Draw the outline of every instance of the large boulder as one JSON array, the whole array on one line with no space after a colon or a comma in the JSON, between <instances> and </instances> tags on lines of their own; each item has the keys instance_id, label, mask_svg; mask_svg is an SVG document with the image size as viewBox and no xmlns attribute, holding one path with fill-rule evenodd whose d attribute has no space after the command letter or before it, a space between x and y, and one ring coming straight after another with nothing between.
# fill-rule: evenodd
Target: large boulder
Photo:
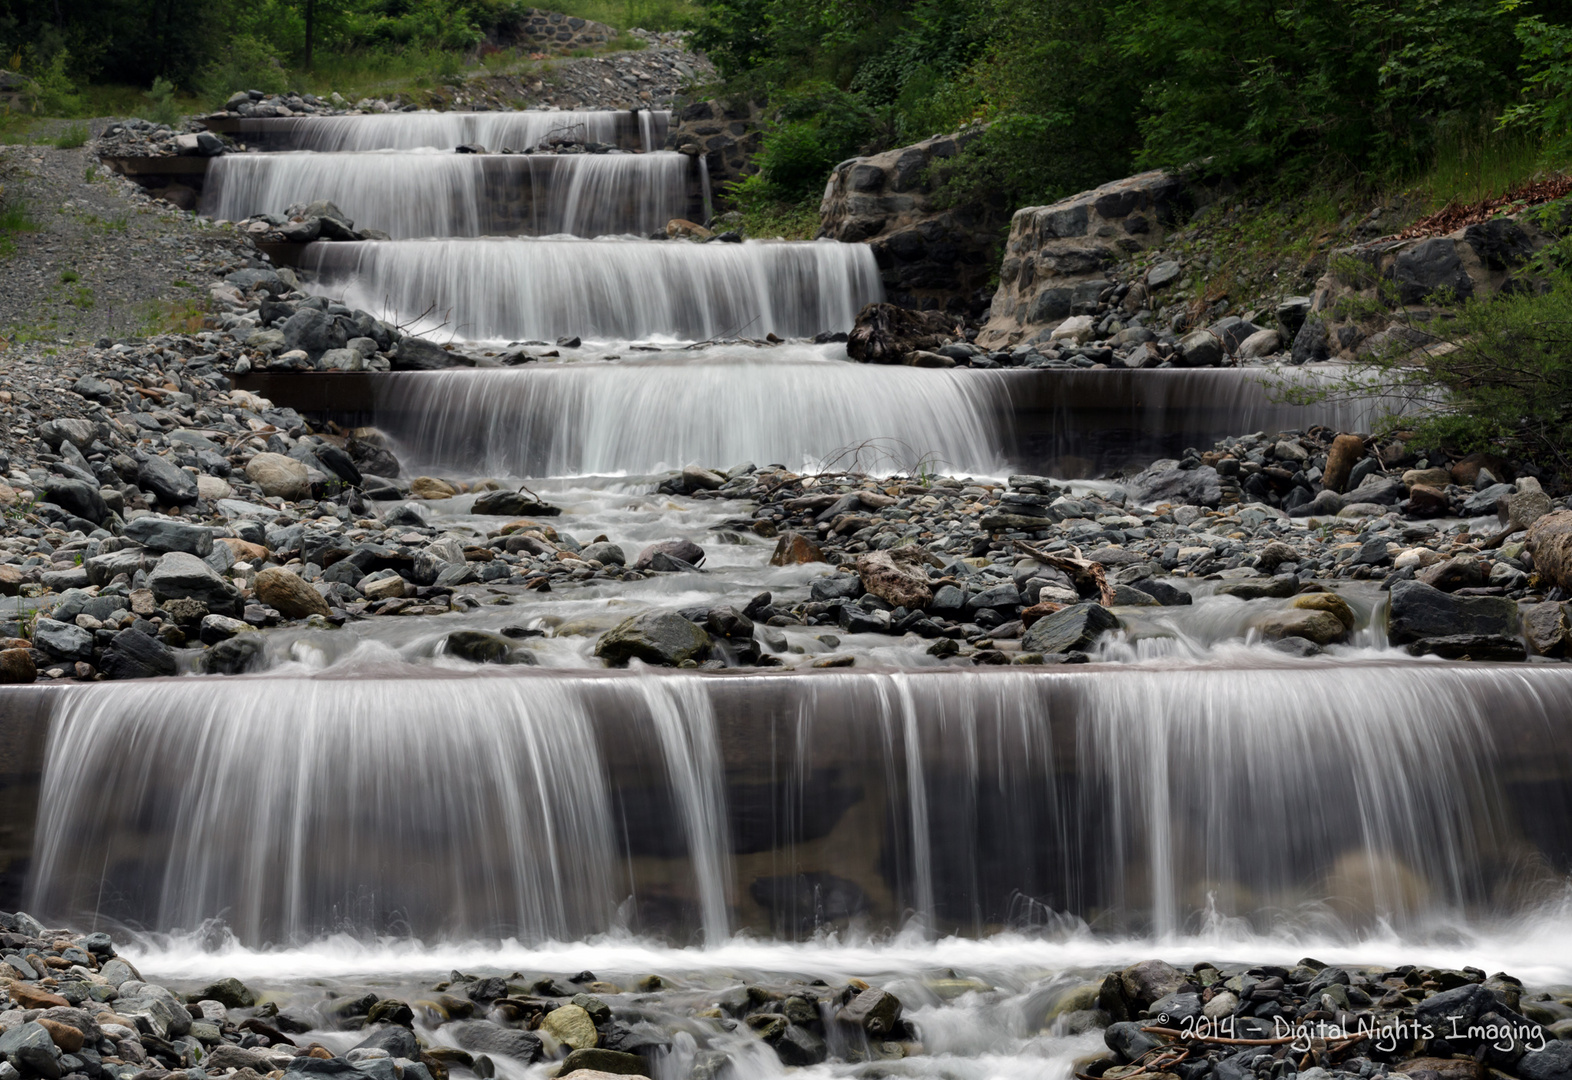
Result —
<instances>
[{"instance_id":1,"label":"large boulder","mask_svg":"<svg viewBox=\"0 0 1572 1080\"><path fill-rule=\"evenodd\" d=\"M154 552L163 553L181 551L205 558L213 552L212 530L207 526L176 518L147 514L126 524L124 535Z\"/></svg>"},{"instance_id":2,"label":"large boulder","mask_svg":"<svg viewBox=\"0 0 1572 1080\"><path fill-rule=\"evenodd\" d=\"M631 569L642 570L682 569L669 560L674 560L689 566L699 566L705 560L705 553L700 546L687 539L674 539L651 544L640 551L633 564Z\"/></svg>"},{"instance_id":3,"label":"large boulder","mask_svg":"<svg viewBox=\"0 0 1572 1080\"><path fill-rule=\"evenodd\" d=\"M1222 497L1221 479L1215 468L1206 466L1186 470L1178 468L1171 462L1157 463L1130 480L1127 485L1131 496L1139 503L1148 504L1170 503L1215 508L1220 504Z\"/></svg>"},{"instance_id":4,"label":"large boulder","mask_svg":"<svg viewBox=\"0 0 1572 1080\"><path fill-rule=\"evenodd\" d=\"M1452 658L1467 657L1477 660L1516 660L1525 658L1525 650L1520 635L1520 620L1517 606L1513 601L1500 597L1462 597L1446 593L1421 581L1399 581L1393 585L1388 613L1388 635L1393 644L1407 647L1412 653L1431 653Z\"/></svg>"},{"instance_id":5,"label":"large boulder","mask_svg":"<svg viewBox=\"0 0 1572 1080\"><path fill-rule=\"evenodd\" d=\"M282 567L268 567L257 574L253 582L253 589L258 599L263 603L274 608L287 618L304 618L313 614L325 616L330 614L329 605L320 593L296 574Z\"/></svg>"},{"instance_id":6,"label":"large boulder","mask_svg":"<svg viewBox=\"0 0 1572 1080\"><path fill-rule=\"evenodd\" d=\"M40 617L34 624L33 643L38 650L48 656L67 661L91 661L94 639L92 633L74 624Z\"/></svg>"},{"instance_id":7,"label":"large boulder","mask_svg":"<svg viewBox=\"0 0 1572 1080\"><path fill-rule=\"evenodd\" d=\"M400 340L390 354L390 366L393 371L419 371L440 370L460 366L472 366L472 362L462 354L446 350L430 341L415 337L407 337Z\"/></svg>"},{"instance_id":8,"label":"large boulder","mask_svg":"<svg viewBox=\"0 0 1572 1080\"><path fill-rule=\"evenodd\" d=\"M1533 556L1535 571L1542 578L1561 588L1572 588L1572 510L1560 510L1542 515L1529 528L1527 546Z\"/></svg>"},{"instance_id":9,"label":"large boulder","mask_svg":"<svg viewBox=\"0 0 1572 1080\"><path fill-rule=\"evenodd\" d=\"M707 657L712 646L710 635L702 628L680 615L669 613L645 613L625 620L604 634L597 643L594 653L611 666L624 666L632 659L659 666L680 666L684 661L700 662Z\"/></svg>"},{"instance_id":10,"label":"large boulder","mask_svg":"<svg viewBox=\"0 0 1572 1080\"><path fill-rule=\"evenodd\" d=\"M543 1057L542 1038L530 1032L506 1027L483 1020L461 1020L443 1026L442 1033L463 1049L475 1053L506 1056L525 1064L532 1064Z\"/></svg>"},{"instance_id":11,"label":"large boulder","mask_svg":"<svg viewBox=\"0 0 1572 1080\"><path fill-rule=\"evenodd\" d=\"M188 552L174 551L163 555L148 577L147 585L159 603L175 599L193 599L205 603L210 612L238 617L244 608L244 598L235 586L223 578L204 560Z\"/></svg>"},{"instance_id":12,"label":"large boulder","mask_svg":"<svg viewBox=\"0 0 1572 1080\"><path fill-rule=\"evenodd\" d=\"M798 565L826 561L818 544L802 534L794 531L787 531L780 534L769 564L775 566Z\"/></svg>"},{"instance_id":13,"label":"large boulder","mask_svg":"<svg viewBox=\"0 0 1572 1080\"><path fill-rule=\"evenodd\" d=\"M932 600L932 592L925 573L907 563L898 562L890 551L876 551L857 556L856 569L864 589L895 607L904 607L913 611L926 608Z\"/></svg>"},{"instance_id":14,"label":"large boulder","mask_svg":"<svg viewBox=\"0 0 1572 1080\"><path fill-rule=\"evenodd\" d=\"M284 351L301 350L308 354L313 361L329 350L345 348L349 336L338 320L324 311L309 306L298 310L284 322L281 328Z\"/></svg>"},{"instance_id":15,"label":"large boulder","mask_svg":"<svg viewBox=\"0 0 1572 1080\"><path fill-rule=\"evenodd\" d=\"M104 653L99 666L104 675L110 679L145 678L174 675L176 671L175 655L161 641L134 628L127 628L117 633Z\"/></svg>"},{"instance_id":16,"label":"large boulder","mask_svg":"<svg viewBox=\"0 0 1572 1080\"><path fill-rule=\"evenodd\" d=\"M1303 638L1322 646L1344 640L1347 635L1347 628L1333 612L1291 608L1270 613L1257 619L1254 625L1263 638L1270 640L1279 640L1289 637Z\"/></svg>"},{"instance_id":17,"label":"large boulder","mask_svg":"<svg viewBox=\"0 0 1572 1080\"><path fill-rule=\"evenodd\" d=\"M53 504L73 515L97 525L103 524L109 520L111 512L97 487L82 480L67 479L51 475L40 487L42 501Z\"/></svg>"},{"instance_id":18,"label":"large boulder","mask_svg":"<svg viewBox=\"0 0 1572 1080\"><path fill-rule=\"evenodd\" d=\"M55 1080L63 1074L60 1065L61 1051L46 1028L35 1020L18 1024L0 1034L0 1060L24 1076L36 1076L51 1080Z\"/></svg>"},{"instance_id":19,"label":"large boulder","mask_svg":"<svg viewBox=\"0 0 1572 1080\"><path fill-rule=\"evenodd\" d=\"M265 495L296 501L309 497L311 490L308 467L303 463L281 454L265 452L254 456L246 466L246 476L261 489Z\"/></svg>"},{"instance_id":20,"label":"large boulder","mask_svg":"<svg viewBox=\"0 0 1572 1080\"><path fill-rule=\"evenodd\" d=\"M561 508L541 502L522 492L510 491L492 491L483 494L477 498L472 507L474 513L479 514L513 517L549 517L561 515Z\"/></svg>"},{"instance_id":21,"label":"large boulder","mask_svg":"<svg viewBox=\"0 0 1572 1080\"><path fill-rule=\"evenodd\" d=\"M1325 488L1332 491L1341 493L1345 489L1354 465L1366 455L1364 441L1361 437L1351 434L1340 434L1334 439L1328 454L1328 458L1322 481Z\"/></svg>"},{"instance_id":22,"label":"large boulder","mask_svg":"<svg viewBox=\"0 0 1572 1080\"><path fill-rule=\"evenodd\" d=\"M1053 654L1089 650L1104 633L1119 627L1118 619L1107 609L1096 603L1081 603L1067 607L1036 620L1022 637L1022 652Z\"/></svg>"}]
</instances>

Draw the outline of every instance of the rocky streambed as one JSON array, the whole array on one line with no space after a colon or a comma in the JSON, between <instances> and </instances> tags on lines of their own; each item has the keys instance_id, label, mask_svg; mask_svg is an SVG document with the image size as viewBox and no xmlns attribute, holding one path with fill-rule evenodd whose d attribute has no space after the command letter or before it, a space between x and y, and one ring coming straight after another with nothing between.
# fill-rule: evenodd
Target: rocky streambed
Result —
<instances>
[{"instance_id":1,"label":"rocky streambed","mask_svg":"<svg viewBox=\"0 0 1572 1080\"><path fill-rule=\"evenodd\" d=\"M108 934L49 929L25 913L0 914L0 1073L10 1078L155 1080L168 1075L287 1079L293 1075L410 1080L522 1075L726 1078L775 1074L783 1067L811 1075L892 1076L972 1075L982 1047L1005 1040L1031 1075L1111 1078L1158 1076L1191 1080L1409 1076L1558 1080L1572 1072L1572 1004L1564 990L1529 988L1510 975L1466 967L1328 965L1307 957L1292 965L1198 962L1177 967L1156 958L1113 969L1077 966L1017 972L1003 981L951 970L905 972L875 982L847 975L831 953L828 978L731 970L714 963L653 974L520 971L318 979L145 979ZM957 1030L990 1013L1011 1019L1008 1036L984 1026Z\"/></svg>"}]
</instances>

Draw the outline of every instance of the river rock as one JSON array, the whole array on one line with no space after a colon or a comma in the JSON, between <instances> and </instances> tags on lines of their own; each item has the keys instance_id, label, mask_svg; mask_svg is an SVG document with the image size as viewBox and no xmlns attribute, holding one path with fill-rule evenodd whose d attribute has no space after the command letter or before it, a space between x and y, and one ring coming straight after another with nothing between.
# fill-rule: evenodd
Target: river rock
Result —
<instances>
[{"instance_id":1,"label":"river rock","mask_svg":"<svg viewBox=\"0 0 1572 1080\"><path fill-rule=\"evenodd\" d=\"M163 642L130 626L115 634L100 661L100 670L109 679L145 678L174 675L176 671L175 656Z\"/></svg>"},{"instance_id":2,"label":"river rock","mask_svg":"<svg viewBox=\"0 0 1572 1080\"><path fill-rule=\"evenodd\" d=\"M298 501L309 497L311 489L308 470L305 464L280 454L265 452L254 456L246 465L246 476L262 490L265 495L293 501Z\"/></svg>"},{"instance_id":3,"label":"river rock","mask_svg":"<svg viewBox=\"0 0 1572 1080\"><path fill-rule=\"evenodd\" d=\"M1562 1039L1548 1042L1543 1049L1528 1051L1517 1061L1516 1074L1524 1080L1572 1080L1572 1043Z\"/></svg>"},{"instance_id":4,"label":"river rock","mask_svg":"<svg viewBox=\"0 0 1572 1080\"><path fill-rule=\"evenodd\" d=\"M256 1004L256 993L239 980L232 977L226 977L208 984L196 993L195 1001L207 1000L215 1001L230 1009L250 1008Z\"/></svg>"},{"instance_id":5,"label":"river rock","mask_svg":"<svg viewBox=\"0 0 1572 1080\"><path fill-rule=\"evenodd\" d=\"M1524 606L1521 611L1525 636L1530 646L1539 656L1560 656L1565 654L1572 629L1569 625L1563 605L1555 602L1543 602Z\"/></svg>"},{"instance_id":6,"label":"river rock","mask_svg":"<svg viewBox=\"0 0 1572 1080\"><path fill-rule=\"evenodd\" d=\"M381 1024L376 1027L351 1050L377 1049L386 1051L391 1057L418 1060L419 1054L419 1044L413 1031L407 1027L394 1024Z\"/></svg>"},{"instance_id":7,"label":"river rock","mask_svg":"<svg viewBox=\"0 0 1572 1080\"><path fill-rule=\"evenodd\" d=\"M592 1080L596 1077L612 1076L620 1078L645 1076L650 1070L650 1064L646 1059L636 1054L601 1048L587 1048L572 1051L563 1062L556 1075L560 1078L572 1075L582 1080Z\"/></svg>"},{"instance_id":8,"label":"river rock","mask_svg":"<svg viewBox=\"0 0 1572 1080\"><path fill-rule=\"evenodd\" d=\"M459 1020L443 1026L442 1032L461 1048L476 1053L503 1055L526 1065L540 1060L543 1055L542 1039L531 1032L508 1028L483 1020Z\"/></svg>"},{"instance_id":9,"label":"river rock","mask_svg":"<svg viewBox=\"0 0 1572 1080\"><path fill-rule=\"evenodd\" d=\"M440 479L426 476L415 477L411 482L410 493L413 498L429 500L443 500L453 498L458 492L454 486Z\"/></svg>"},{"instance_id":10,"label":"river rock","mask_svg":"<svg viewBox=\"0 0 1572 1080\"><path fill-rule=\"evenodd\" d=\"M712 646L711 638L705 630L680 615L668 613L645 613L625 620L601 636L595 648L595 654L611 666L621 667L634 658L651 665L676 666L685 661L699 662L707 657Z\"/></svg>"},{"instance_id":11,"label":"river rock","mask_svg":"<svg viewBox=\"0 0 1572 1080\"><path fill-rule=\"evenodd\" d=\"M547 1031L561 1043L577 1050L596 1047L598 1043L598 1035L595 1025L588 1012L580 1006L570 1004L548 1012L542 1020L541 1029Z\"/></svg>"},{"instance_id":12,"label":"river rock","mask_svg":"<svg viewBox=\"0 0 1572 1080\"><path fill-rule=\"evenodd\" d=\"M864 589L895 607L905 607L909 610L925 609L933 599L926 574L910 565L898 563L890 551L877 551L857 556L856 569ZM911 548L913 555L920 555L919 551Z\"/></svg>"},{"instance_id":13,"label":"river rock","mask_svg":"<svg viewBox=\"0 0 1572 1080\"><path fill-rule=\"evenodd\" d=\"M1503 497L1497 505L1498 516L1507 532L1515 532L1531 528L1534 523L1555 510L1555 504L1538 486L1537 482L1525 477L1518 482L1518 492Z\"/></svg>"},{"instance_id":14,"label":"river rock","mask_svg":"<svg viewBox=\"0 0 1572 1080\"><path fill-rule=\"evenodd\" d=\"M239 590L216 573L211 566L196 556L186 552L174 551L163 555L148 577L147 586L159 602L189 598L205 603L209 611L239 617L244 605L244 599Z\"/></svg>"},{"instance_id":15,"label":"river rock","mask_svg":"<svg viewBox=\"0 0 1572 1080\"><path fill-rule=\"evenodd\" d=\"M476 499L471 509L477 514L517 517L553 517L561 514L560 508L539 501L521 492L507 491L486 492Z\"/></svg>"},{"instance_id":16,"label":"river rock","mask_svg":"<svg viewBox=\"0 0 1572 1080\"><path fill-rule=\"evenodd\" d=\"M195 477L164 457L151 455L139 464L137 472L137 483L139 487L152 493L160 504L173 506L190 504L198 501L199 493Z\"/></svg>"},{"instance_id":17,"label":"river rock","mask_svg":"<svg viewBox=\"0 0 1572 1080\"><path fill-rule=\"evenodd\" d=\"M902 1004L896 996L878 988L871 988L862 991L837 1012L835 1020L861 1028L871 1036L880 1037L889 1035L895 1031L902 1014Z\"/></svg>"},{"instance_id":18,"label":"river rock","mask_svg":"<svg viewBox=\"0 0 1572 1080\"><path fill-rule=\"evenodd\" d=\"M98 525L109 520L110 511L98 488L84 481L50 476L40 487L41 500L55 505L71 514Z\"/></svg>"},{"instance_id":19,"label":"river rock","mask_svg":"<svg viewBox=\"0 0 1572 1080\"><path fill-rule=\"evenodd\" d=\"M180 551L204 558L213 552L212 530L207 526L179 519L153 514L146 514L126 524L124 535L151 550L160 553Z\"/></svg>"},{"instance_id":20,"label":"river rock","mask_svg":"<svg viewBox=\"0 0 1572 1080\"><path fill-rule=\"evenodd\" d=\"M44 1026L35 1021L18 1024L0 1035L0 1061L5 1061L24 1075L37 1075L49 1080L56 1080L61 1074L60 1062L61 1052Z\"/></svg>"},{"instance_id":21,"label":"river rock","mask_svg":"<svg viewBox=\"0 0 1572 1080\"><path fill-rule=\"evenodd\" d=\"M1419 581L1399 581L1393 585L1388 613L1389 639L1395 645L1408 646L1411 653L1429 652L1448 657L1468 656L1474 659L1523 659L1524 648L1519 636L1519 619L1517 606L1513 601L1498 597L1457 597Z\"/></svg>"},{"instance_id":22,"label":"river rock","mask_svg":"<svg viewBox=\"0 0 1572 1080\"><path fill-rule=\"evenodd\" d=\"M585 559L597 561L605 565L626 566L626 554L619 543L603 541L586 545L580 553Z\"/></svg>"},{"instance_id":23,"label":"river rock","mask_svg":"<svg viewBox=\"0 0 1572 1080\"><path fill-rule=\"evenodd\" d=\"M1060 654L1071 651L1088 651L1102 634L1118 627L1118 619L1107 609L1096 603L1082 603L1069 606L1037 620L1026 631L1022 639L1022 651L1046 654Z\"/></svg>"},{"instance_id":24,"label":"river rock","mask_svg":"<svg viewBox=\"0 0 1572 1080\"><path fill-rule=\"evenodd\" d=\"M1516 477L1516 473L1509 462L1497 455L1476 452L1465 456L1451 466L1450 471L1453 482L1463 487L1479 487L1478 482L1481 471L1486 471L1498 481L1512 482Z\"/></svg>"},{"instance_id":25,"label":"river rock","mask_svg":"<svg viewBox=\"0 0 1572 1080\"><path fill-rule=\"evenodd\" d=\"M1415 576L1418 581L1445 592L1453 592L1459 589L1483 586L1487 579L1486 567L1476 555L1461 555L1432 565L1420 570Z\"/></svg>"},{"instance_id":26,"label":"river rock","mask_svg":"<svg viewBox=\"0 0 1572 1080\"><path fill-rule=\"evenodd\" d=\"M1171 463L1159 463L1137 475L1127 483L1132 499L1143 504L1169 503L1217 508L1222 498L1221 478L1214 467L1206 466L1188 470L1177 468Z\"/></svg>"},{"instance_id":27,"label":"river rock","mask_svg":"<svg viewBox=\"0 0 1572 1080\"><path fill-rule=\"evenodd\" d=\"M46 655L68 661L91 661L94 639L92 633L76 625L40 617L34 625L33 640L35 646Z\"/></svg>"},{"instance_id":28,"label":"river rock","mask_svg":"<svg viewBox=\"0 0 1572 1080\"><path fill-rule=\"evenodd\" d=\"M306 307L298 310L286 320L280 328L283 338L284 351L302 350L314 361L330 350L344 348L348 339L347 333L334 317L316 308Z\"/></svg>"},{"instance_id":29,"label":"river rock","mask_svg":"<svg viewBox=\"0 0 1572 1080\"><path fill-rule=\"evenodd\" d=\"M117 1014L136 1021L141 1030L166 1040L178 1038L189 1032L192 1019L184 1004L165 988L143 982L129 982L122 985L115 1009Z\"/></svg>"},{"instance_id":30,"label":"river rock","mask_svg":"<svg viewBox=\"0 0 1572 1080\"><path fill-rule=\"evenodd\" d=\"M1328 612L1335 616L1349 630L1354 629L1356 618L1350 606L1341 596L1331 592L1315 592L1296 596L1291 603L1292 608L1304 610Z\"/></svg>"},{"instance_id":31,"label":"river rock","mask_svg":"<svg viewBox=\"0 0 1572 1080\"><path fill-rule=\"evenodd\" d=\"M701 565L705 558L705 552L700 546L687 539L674 539L655 543L644 548L635 559L631 569L640 570L651 569L658 555L665 555L695 567Z\"/></svg>"},{"instance_id":32,"label":"river rock","mask_svg":"<svg viewBox=\"0 0 1572 1080\"><path fill-rule=\"evenodd\" d=\"M1220 365L1224 356L1223 344L1213 333L1201 329L1188 335L1179 342L1179 358L1185 367L1216 367Z\"/></svg>"},{"instance_id":33,"label":"river rock","mask_svg":"<svg viewBox=\"0 0 1572 1080\"><path fill-rule=\"evenodd\" d=\"M239 634L234 637L217 643L203 653L202 658L203 670L209 674L236 675L252 669L258 665L265 651L265 647L260 634Z\"/></svg>"},{"instance_id":34,"label":"river rock","mask_svg":"<svg viewBox=\"0 0 1572 1080\"><path fill-rule=\"evenodd\" d=\"M1141 1024L1129 1021L1123 1021L1109 1025L1104 1034L1105 1043L1123 1062L1133 1062L1155 1049L1164 1045L1163 1040L1141 1030Z\"/></svg>"},{"instance_id":35,"label":"river rock","mask_svg":"<svg viewBox=\"0 0 1572 1080\"><path fill-rule=\"evenodd\" d=\"M478 630L461 630L449 633L443 645L443 653L476 663L509 664L534 664L534 656L505 636Z\"/></svg>"},{"instance_id":36,"label":"river rock","mask_svg":"<svg viewBox=\"0 0 1572 1080\"><path fill-rule=\"evenodd\" d=\"M1334 439L1330 448L1322 482L1326 489L1335 492L1342 493L1346 488L1350 474L1355 464L1366 455L1364 440L1360 437L1352 434L1340 434Z\"/></svg>"},{"instance_id":37,"label":"river rock","mask_svg":"<svg viewBox=\"0 0 1572 1080\"><path fill-rule=\"evenodd\" d=\"M418 337L407 337L400 340L390 354L391 368L395 371L420 371L441 370L457 366L468 366L464 356L446 350L432 342Z\"/></svg>"},{"instance_id":38,"label":"river rock","mask_svg":"<svg viewBox=\"0 0 1572 1080\"><path fill-rule=\"evenodd\" d=\"M84 1032L78 1028L46 1016L40 1016L36 1021L46 1030L57 1047L65 1053L76 1053L84 1045Z\"/></svg>"},{"instance_id":39,"label":"river rock","mask_svg":"<svg viewBox=\"0 0 1572 1080\"><path fill-rule=\"evenodd\" d=\"M770 561L771 566L799 565L826 561L818 544L800 533L788 531L780 534Z\"/></svg>"},{"instance_id":40,"label":"river rock","mask_svg":"<svg viewBox=\"0 0 1572 1080\"><path fill-rule=\"evenodd\" d=\"M295 573L282 567L268 567L257 574L253 582L253 589L258 599L263 603L276 609L287 618L304 618L314 614L326 616L332 612L323 596Z\"/></svg>"},{"instance_id":41,"label":"river rock","mask_svg":"<svg viewBox=\"0 0 1572 1080\"><path fill-rule=\"evenodd\" d=\"M1333 612L1290 608L1270 613L1255 620L1254 626L1266 640L1279 640L1289 637L1298 637L1311 641L1320 646L1342 641L1347 637L1347 628Z\"/></svg>"},{"instance_id":42,"label":"river rock","mask_svg":"<svg viewBox=\"0 0 1572 1080\"><path fill-rule=\"evenodd\" d=\"M904 363L907 354L916 351L933 351L955 330L954 320L940 311L919 311L887 303L874 303L866 306L858 315L847 340L847 353L852 360L868 363Z\"/></svg>"}]
</instances>

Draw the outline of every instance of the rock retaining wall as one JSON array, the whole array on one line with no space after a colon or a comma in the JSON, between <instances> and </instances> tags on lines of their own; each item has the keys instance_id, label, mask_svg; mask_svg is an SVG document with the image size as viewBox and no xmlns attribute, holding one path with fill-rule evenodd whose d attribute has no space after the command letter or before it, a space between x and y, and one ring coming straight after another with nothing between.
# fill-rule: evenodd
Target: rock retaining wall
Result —
<instances>
[{"instance_id":1,"label":"rock retaining wall","mask_svg":"<svg viewBox=\"0 0 1572 1080\"><path fill-rule=\"evenodd\" d=\"M557 52L604 46L618 36L618 32L608 25L557 12L531 8L520 11L516 21L495 32L496 44L506 47L530 47Z\"/></svg>"},{"instance_id":2,"label":"rock retaining wall","mask_svg":"<svg viewBox=\"0 0 1572 1080\"><path fill-rule=\"evenodd\" d=\"M664 146L695 158L702 158L707 169L710 185L718 203L724 203L723 185L759 171L753 159L762 141L760 108L753 103L710 100L690 103L673 115Z\"/></svg>"},{"instance_id":3,"label":"rock retaining wall","mask_svg":"<svg viewBox=\"0 0 1572 1080\"><path fill-rule=\"evenodd\" d=\"M1107 273L1114 265L1137 252L1160 243L1185 204L1185 185L1179 177L1165 172L1150 172L1112 182L1049 206L1022 208L1013 214L990 316L977 342L984 347L1011 345L1044 337L1071 316L1095 313L1104 292L1115 285Z\"/></svg>"},{"instance_id":4,"label":"rock retaining wall","mask_svg":"<svg viewBox=\"0 0 1572 1080\"><path fill-rule=\"evenodd\" d=\"M977 128L841 163L832 173L821 204L819 236L847 242L867 242L875 252L888 297L894 303L915 308L980 311L987 303L986 287L994 269L1001 234L1009 211L1002 201L941 207L934 197L933 164L954 157L983 131Z\"/></svg>"}]
</instances>

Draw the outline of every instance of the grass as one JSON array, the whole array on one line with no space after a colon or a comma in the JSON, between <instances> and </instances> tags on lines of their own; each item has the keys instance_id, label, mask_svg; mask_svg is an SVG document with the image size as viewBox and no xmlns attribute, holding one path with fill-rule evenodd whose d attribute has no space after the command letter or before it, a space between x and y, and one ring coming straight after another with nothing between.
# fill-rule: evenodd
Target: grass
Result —
<instances>
[{"instance_id":1,"label":"grass","mask_svg":"<svg viewBox=\"0 0 1572 1080\"><path fill-rule=\"evenodd\" d=\"M147 301L139 307L139 336L147 337L165 333L194 334L202 330L205 316L205 305L196 299Z\"/></svg>"},{"instance_id":2,"label":"grass","mask_svg":"<svg viewBox=\"0 0 1572 1080\"><path fill-rule=\"evenodd\" d=\"M1467 205L1503 195L1543 171L1542 148L1537 141L1518 131L1500 132L1489 120L1481 119L1470 123L1455 123L1442 130L1432 167L1409 183L1406 191L1423 213L1433 212L1454 203Z\"/></svg>"},{"instance_id":3,"label":"grass","mask_svg":"<svg viewBox=\"0 0 1572 1080\"><path fill-rule=\"evenodd\" d=\"M18 233L37 231L39 224L32 215L30 207L26 201L16 196L7 196L4 189L0 186L0 258L7 258L16 253L15 237Z\"/></svg>"},{"instance_id":4,"label":"grass","mask_svg":"<svg viewBox=\"0 0 1572 1080\"><path fill-rule=\"evenodd\" d=\"M53 146L59 149L74 149L85 145L89 138L89 130L86 123L78 122L68 126L51 140Z\"/></svg>"},{"instance_id":5,"label":"grass","mask_svg":"<svg viewBox=\"0 0 1572 1080\"><path fill-rule=\"evenodd\" d=\"M622 30L638 28L654 31L665 31L682 29L702 12L702 5L694 0L558 0L549 7L569 15L603 23Z\"/></svg>"},{"instance_id":6,"label":"grass","mask_svg":"<svg viewBox=\"0 0 1572 1080\"><path fill-rule=\"evenodd\" d=\"M805 240L814 238L820 225L819 197L813 197L796 204L774 200L757 186L746 181L731 186L723 196L742 217L740 229L747 238L768 239L779 237L789 240ZM729 227L718 223L716 227L723 231Z\"/></svg>"}]
</instances>

